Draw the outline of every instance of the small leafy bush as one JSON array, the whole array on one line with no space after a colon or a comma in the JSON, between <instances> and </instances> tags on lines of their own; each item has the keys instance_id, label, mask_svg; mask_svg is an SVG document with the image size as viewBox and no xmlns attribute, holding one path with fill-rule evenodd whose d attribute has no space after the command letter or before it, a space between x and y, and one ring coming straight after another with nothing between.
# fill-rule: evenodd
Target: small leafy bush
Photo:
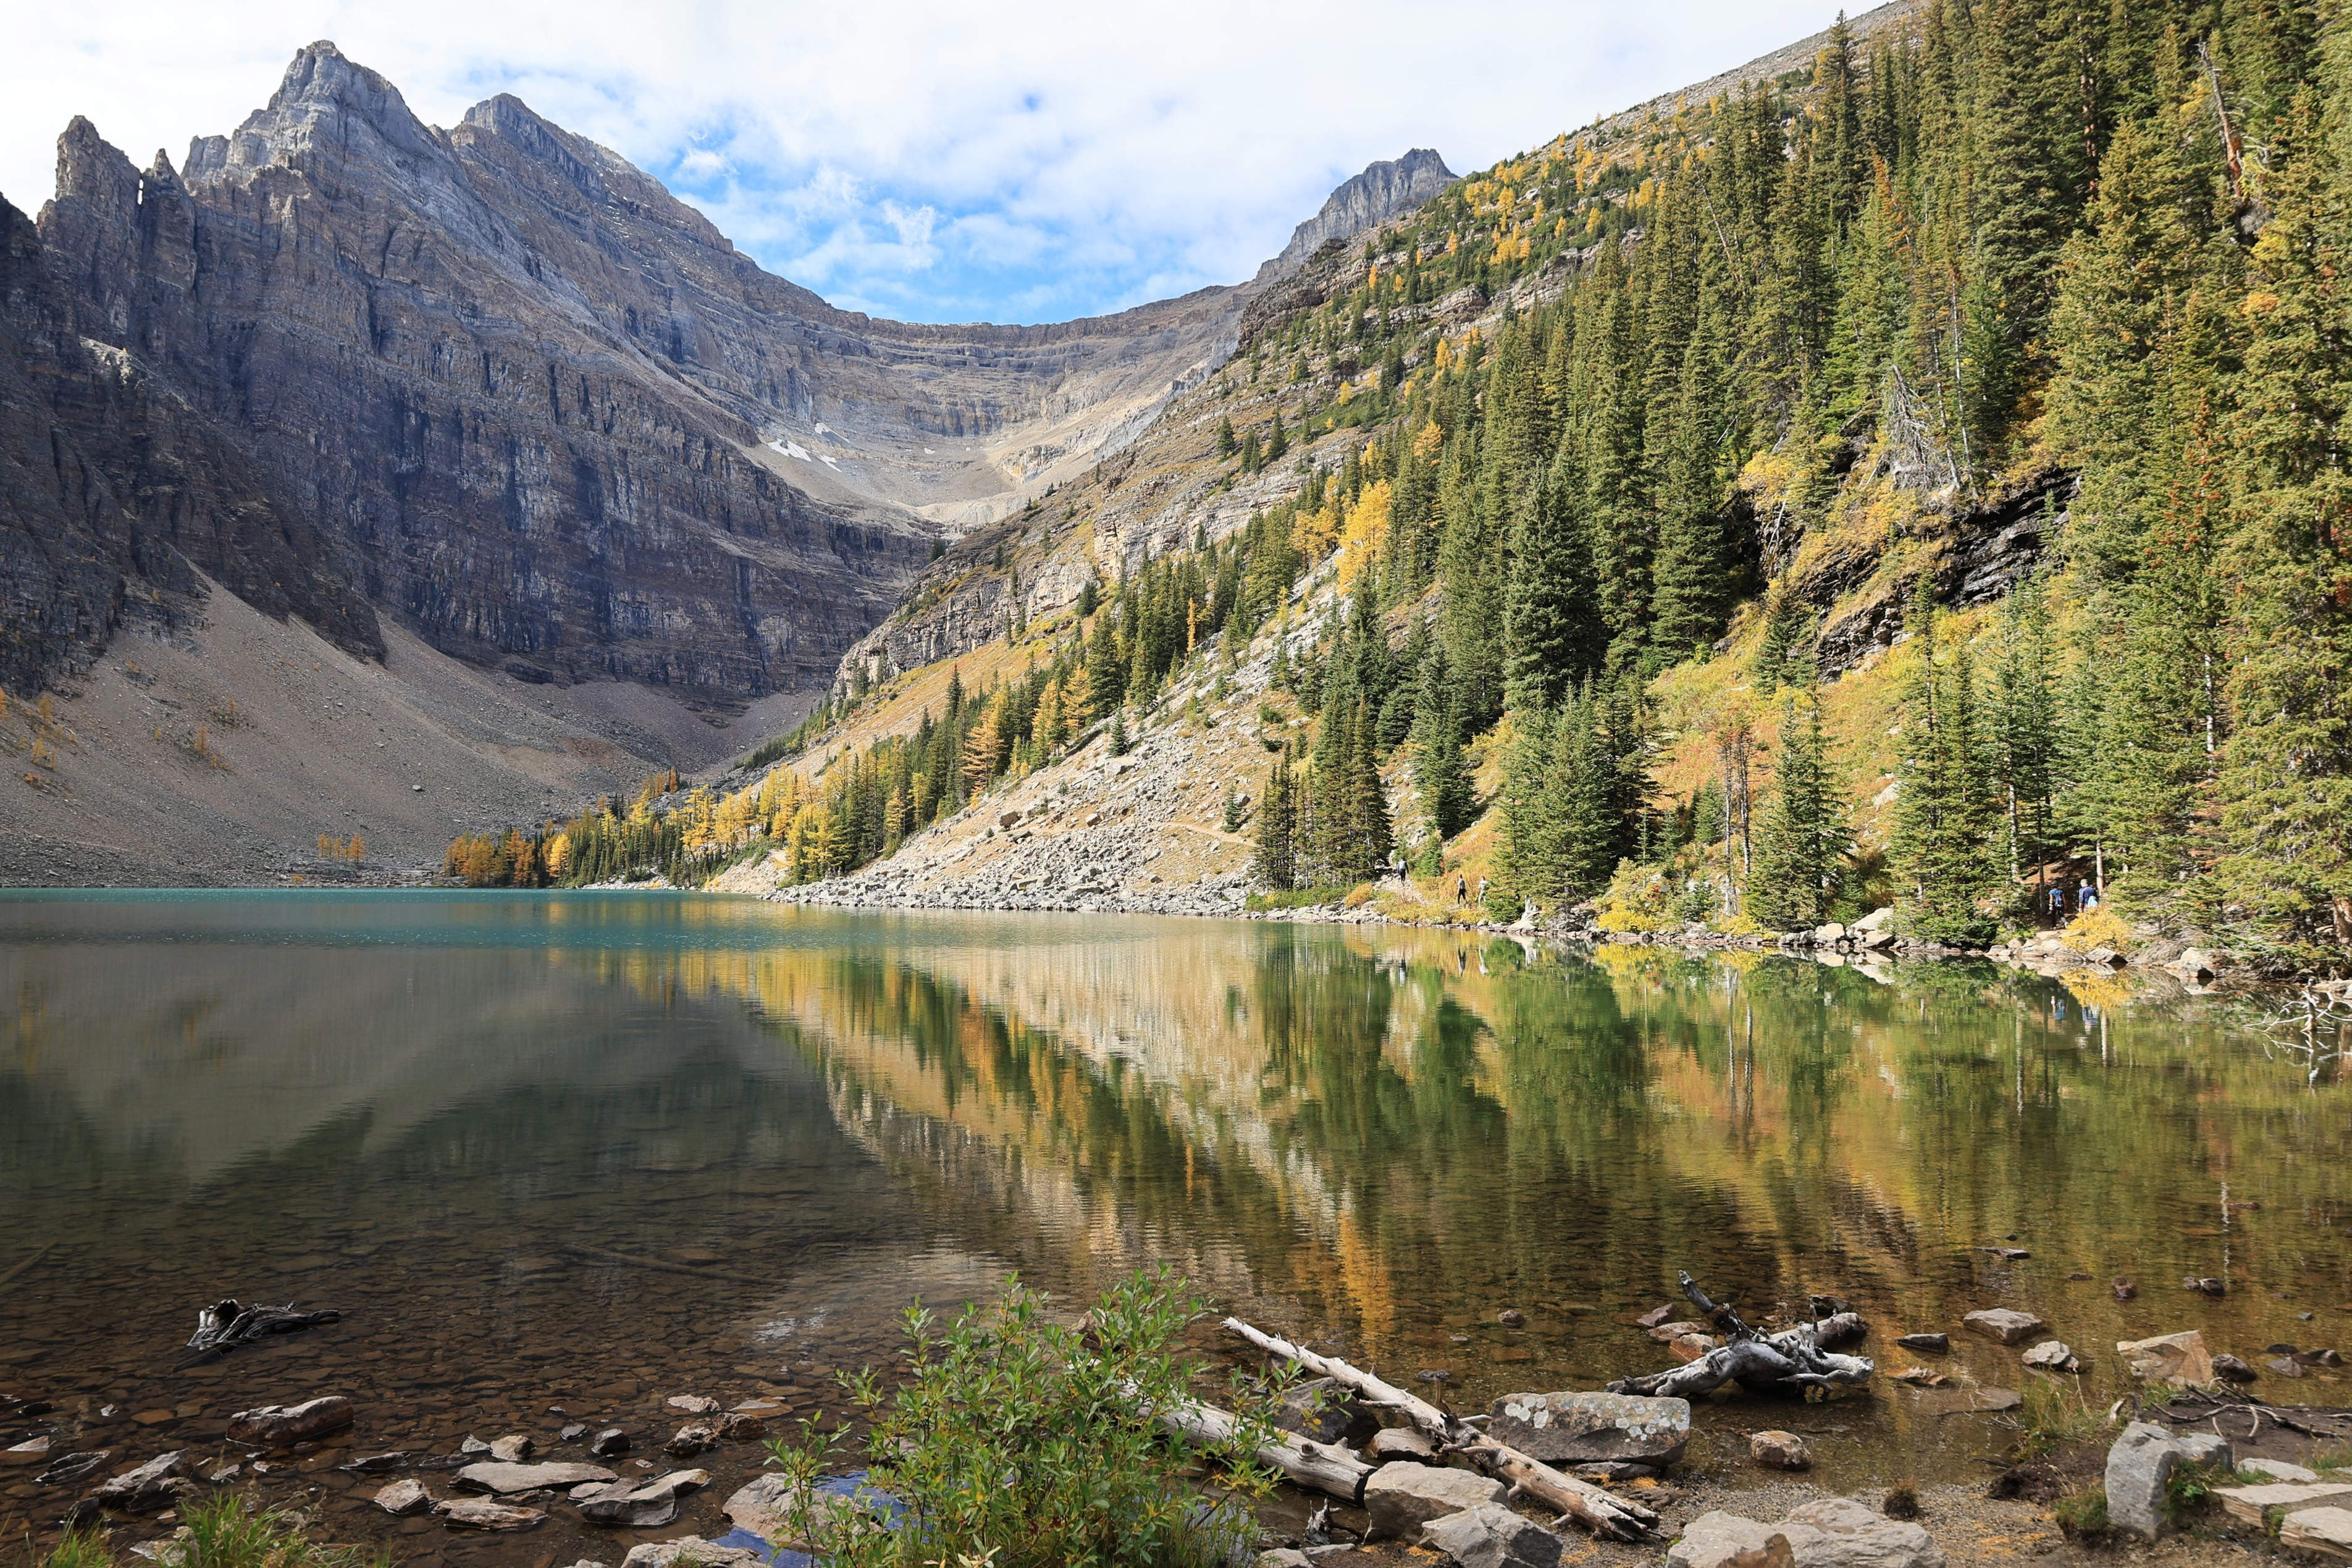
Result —
<instances>
[{"instance_id":1,"label":"small leafy bush","mask_svg":"<svg viewBox=\"0 0 2352 1568\"><path fill-rule=\"evenodd\" d=\"M2130 924L2103 905L2075 915L2062 932L2060 939L2063 946L2074 952L2084 953L2102 947L2121 951L2128 947L2133 935Z\"/></svg>"},{"instance_id":2,"label":"small leafy bush","mask_svg":"<svg viewBox=\"0 0 2352 1568\"><path fill-rule=\"evenodd\" d=\"M1277 1391L1234 1383L1235 1427L1226 1441L1202 1445L1176 1435L1159 1416L1185 1403L1199 1364L1182 1350L1181 1333L1206 1303L1168 1270L1138 1272L1108 1289L1081 1327L1052 1322L1040 1297L1011 1279L993 1307L969 1306L943 1330L919 1304L907 1313L908 1374L887 1396L872 1368L842 1380L872 1425L854 1453L843 1432L804 1423L801 1438L771 1441L770 1457L792 1483L787 1531L830 1568L906 1568L970 1561L1001 1568L1207 1568L1254 1549L1258 1532L1250 1505L1269 1491L1276 1478L1254 1456L1273 1433L1267 1416ZM844 1456L864 1464L866 1481L845 1500L822 1494L817 1482ZM1204 1459L1214 1484L1195 1479Z\"/></svg>"},{"instance_id":3,"label":"small leafy bush","mask_svg":"<svg viewBox=\"0 0 2352 1568\"><path fill-rule=\"evenodd\" d=\"M254 1511L236 1494L223 1494L187 1509L183 1526L163 1546L157 1562L183 1568L390 1568L390 1555L352 1547L325 1545L312 1542L297 1518L276 1509ZM41 1568L117 1568L116 1559L103 1533L93 1531L68 1531L39 1563Z\"/></svg>"}]
</instances>

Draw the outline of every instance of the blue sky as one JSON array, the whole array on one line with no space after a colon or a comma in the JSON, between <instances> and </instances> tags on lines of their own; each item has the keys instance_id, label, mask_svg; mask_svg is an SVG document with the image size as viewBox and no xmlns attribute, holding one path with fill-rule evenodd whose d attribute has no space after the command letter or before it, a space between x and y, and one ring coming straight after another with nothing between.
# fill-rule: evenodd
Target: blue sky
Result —
<instances>
[{"instance_id":1,"label":"blue sky","mask_svg":"<svg viewBox=\"0 0 2352 1568\"><path fill-rule=\"evenodd\" d=\"M421 119L447 126L477 100L504 89L659 176L764 266L847 308L915 320L1055 321L1246 277L1338 183L1373 160L1431 145L1465 173L1613 110L1720 71L1829 25L1835 5L1727 0L1643 6L1584 0L1446 5L1043 4L995 7L926 3L625 5L595 0L551 6L407 0L397 5L266 0L231 6L131 0L97 6L0 0L0 193L30 212L51 193L56 134L79 111L142 164L161 145L179 162L191 135L227 131L267 99L296 47L322 37L396 82Z\"/></svg>"}]
</instances>

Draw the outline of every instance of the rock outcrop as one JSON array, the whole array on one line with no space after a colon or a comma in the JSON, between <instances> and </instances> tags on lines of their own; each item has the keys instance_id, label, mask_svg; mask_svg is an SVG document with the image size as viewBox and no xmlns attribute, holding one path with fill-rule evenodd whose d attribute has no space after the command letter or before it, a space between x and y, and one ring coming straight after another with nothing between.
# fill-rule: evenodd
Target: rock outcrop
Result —
<instances>
[{"instance_id":1,"label":"rock outcrop","mask_svg":"<svg viewBox=\"0 0 2352 1568\"><path fill-rule=\"evenodd\" d=\"M1264 283L1300 267L1329 240L1345 240L1429 201L1458 178L1433 149L1412 149L1398 160L1376 162L1333 190L1315 216L1299 224L1283 251L1262 266L1255 281Z\"/></svg>"}]
</instances>

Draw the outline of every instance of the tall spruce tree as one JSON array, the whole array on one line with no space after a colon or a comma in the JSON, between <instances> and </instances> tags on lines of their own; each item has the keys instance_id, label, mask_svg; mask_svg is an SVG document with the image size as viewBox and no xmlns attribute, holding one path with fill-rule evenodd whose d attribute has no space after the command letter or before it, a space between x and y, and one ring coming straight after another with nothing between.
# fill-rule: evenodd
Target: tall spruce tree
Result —
<instances>
[{"instance_id":1,"label":"tall spruce tree","mask_svg":"<svg viewBox=\"0 0 2352 1568\"><path fill-rule=\"evenodd\" d=\"M1785 700L1772 794L1758 832L1754 872L1749 883L1748 913L1769 928L1785 930L1815 926L1829 921L1843 883L1850 843L1817 698L1809 691Z\"/></svg>"},{"instance_id":2,"label":"tall spruce tree","mask_svg":"<svg viewBox=\"0 0 2352 1568\"><path fill-rule=\"evenodd\" d=\"M1946 651L1939 645L1938 613L1929 583L1922 578L1905 620L1912 635L1915 664L1903 706L1901 772L1890 858L1903 880L1900 917L1908 933L1931 941L1969 946L1990 939L1994 918L1979 905L2000 887L1991 857L1997 852L1999 815L1986 767L1971 654L1964 641Z\"/></svg>"}]
</instances>

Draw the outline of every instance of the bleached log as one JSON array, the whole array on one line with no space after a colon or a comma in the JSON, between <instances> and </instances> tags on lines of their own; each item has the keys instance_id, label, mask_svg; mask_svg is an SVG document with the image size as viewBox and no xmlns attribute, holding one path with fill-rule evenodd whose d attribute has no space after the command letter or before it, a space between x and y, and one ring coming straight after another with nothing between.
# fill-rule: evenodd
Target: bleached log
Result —
<instances>
[{"instance_id":1,"label":"bleached log","mask_svg":"<svg viewBox=\"0 0 2352 1568\"><path fill-rule=\"evenodd\" d=\"M1322 1355L1229 1316L1222 1326L1268 1354L1295 1363L1318 1375L1329 1377L1354 1390L1364 1405L1396 1411L1444 1450L1461 1452L1482 1470L1510 1484L1518 1493L1552 1508L1601 1534L1629 1541L1643 1540L1658 1524L1657 1515L1641 1505L1560 1472L1482 1432L1421 1398L1339 1358Z\"/></svg>"},{"instance_id":2,"label":"bleached log","mask_svg":"<svg viewBox=\"0 0 2352 1568\"><path fill-rule=\"evenodd\" d=\"M1308 1441L1290 1433L1276 1431L1271 1440L1255 1450L1259 1461L1279 1470L1297 1486L1323 1492L1355 1506L1360 1506L1366 1482L1374 1469L1342 1447ZM1188 1402L1161 1415L1162 1423L1190 1440L1205 1445L1229 1443L1238 1428L1238 1419L1229 1411L1197 1402Z\"/></svg>"}]
</instances>

